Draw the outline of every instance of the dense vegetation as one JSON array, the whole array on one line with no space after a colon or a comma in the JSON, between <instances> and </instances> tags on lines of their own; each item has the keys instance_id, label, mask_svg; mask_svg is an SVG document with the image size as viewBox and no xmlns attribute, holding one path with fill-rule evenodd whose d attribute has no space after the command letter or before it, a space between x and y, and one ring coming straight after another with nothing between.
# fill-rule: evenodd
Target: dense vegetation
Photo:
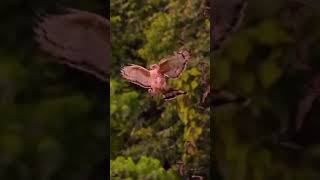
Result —
<instances>
[{"instance_id":1,"label":"dense vegetation","mask_svg":"<svg viewBox=\"0 0 320 180\"><path fill-rule=\"evenodd\" d=\"M99 164L106 156L107 147L106 142L106 127L108 111L108 93L106 93L107 84L97 81L94 77L73 69L50 62L51 58L40 50L34 39L33 29L39 19L39 15L43 15L48 12L54 13L59 6L78 8L106 16L106 4L101 2L84 0L78 1L43 1L5 0L0 3L1 30L0 37L0 146L0 179L6 180L23 179L41 180L48 179L86 179L92 175L92 179L97 176L96 171L99 171ZM101 172L100 178L105 179L105 175Z\"/></svg>"},{"instance_id":2,"label":"dense vegetation","mask_svg":"<svg viewBox=\"0 0 320 180\"><path fill-rule=\"evenodd\" d=\"M275 179L320 179L319 166L315 163L319 158L319 142L319 103L315 102L309 107L308 95L316 93L319 88L313 81L319 71L319 7L316 1L275 1L264 0L260 1L248 1L248 7L245 13L245 17L238 31L230 37L228 42L225 46L216 56L211 64L214 69L213 79L215 88L228 90L251 98L251 104L245 107L231 104L214 109L215 128L214 147L214 156L218 163L218 167L226 179L260 180ZM301 128L296 128L299 120L303 121ZM300 119L299 112L304 112L306 116ZM304 97L307 97L307 102L303 102Z\"/></svg>"},{"instance_id":3,"label":"dense vegetation","mask_svg":"<svg viewBox=\"0 0 320 180\"><path fill-rule=\"evenodd\" d=\"M209 158L209 108L200 108L199 104L203 93L208 84L207 80L209 76L210 30L210 24L204 13L206 6L204 1L191 0L187 1L177 0L158 0L147 1L131 0L127 1L119 0L111 2L112 61L111 63L110 100L111 159L118 159L123 156L130 158L136 163L144 156L161 161L161 167L174 170L176 177L178 177L178 167L177 162L182 159L185 163L185 170L190 174L208 175ZM162 58L172 54L182 48L190 49L193 56L186 70L178 80L169 80L173 87L187 91L188 95L180 97L173 101L165 102L159 98L151 98L146 90L124 81L120 75L120 67L131 63L149 67L152 63L156 63ZM119 161L114 160L118 163L112 162L110 176L114 176L118 169L116 165L123 166Z\"/></svg>"}]
</instances>

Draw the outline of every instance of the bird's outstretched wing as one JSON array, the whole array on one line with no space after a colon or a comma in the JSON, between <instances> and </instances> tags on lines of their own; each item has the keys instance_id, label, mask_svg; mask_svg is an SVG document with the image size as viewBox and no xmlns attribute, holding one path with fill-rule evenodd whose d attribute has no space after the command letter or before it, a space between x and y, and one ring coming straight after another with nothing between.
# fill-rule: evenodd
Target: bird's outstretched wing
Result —
<instances>
[{"instance_id":1,"label":"bird's outstretched wing","mask_svg":"<svg viewBox=\"0 0 320 180\"><path fill-rule=\"evenodd\" d=\"M52 56L56 57L55 59L60 63L66 64L72 67L94 75L98 78L104 81L108 81L108 60L110 45L110 34L109 21L106 19L98 15L84 11L72 9L66 9L66 14L59 14L47 15L43 17L34 30L36 34L36 39L42 49Z\"/></svg>"},{"instance_id":2,"label":"bird's outstretched wing","mask_svg":"<svg viewBox=\"0 0 320 180\"><path fill-rule=\"evenodd\" d=\"M183 50L178 52L173 55L162 59L159 64L160 68L160 73L161 73L168 77L172 78L176 78L180 77L180 76L185 69L188 62L191 57L191 53L187 50Z\"/></svg>"},{"instance_id":3,"label":"bird's outstretched wing","mask_svg":"<svg viewBox=\"0 0 320 180\"><path fill-rule=\"evenodd\" d=\"M144 88L149 88L151 87L150 82L150 72L146 69L143 67L136 65L132 65L128 66L124 66L121 70L121 76L130 82L138 85Z\"/></svg>"}]
</instances>

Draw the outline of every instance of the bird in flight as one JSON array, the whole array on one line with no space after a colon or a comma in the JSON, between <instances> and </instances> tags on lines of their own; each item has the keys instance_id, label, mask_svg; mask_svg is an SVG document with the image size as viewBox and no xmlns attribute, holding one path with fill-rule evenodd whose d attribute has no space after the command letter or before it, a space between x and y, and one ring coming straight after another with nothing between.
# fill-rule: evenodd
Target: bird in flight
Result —
<instances>
[{"instance_id":1,"label":"bird in flight","mask_svg":"<svg viewBox=\"0 0 320 180\"><path fill-rule=\"evenodd\" d=\"M168 57L161 59L158 64L152 64L149 70L141 66L132 64L128 66L124 66L121 70L121 74L123 78L130 82L140 86L147 89L150 95L153 96L160 94L164 95L163 96L164 100L170 100L176 98L177 96L186 94L186 92L181 90L176 90L168 87L167 82L167 78L179 78L186 67L188 62L191 57L190 51L186 50L181 50Z\"/></svg>"},{"instance_id":2,"label":"bird in flight","mask_svg":"<svg viewBox=\"0 0 320 180\"><path fill-rule=\"evenodd\" d=\"M34 30L36 35L36 39L41 49L52 56L57 57L53 60L93 75L103 81L108 81L108 61L110 45L110 27L108 19L93 13L69 8L64 8L65 13L59 14L50 14L43 17Z\"/></svg>"}]
</instances>

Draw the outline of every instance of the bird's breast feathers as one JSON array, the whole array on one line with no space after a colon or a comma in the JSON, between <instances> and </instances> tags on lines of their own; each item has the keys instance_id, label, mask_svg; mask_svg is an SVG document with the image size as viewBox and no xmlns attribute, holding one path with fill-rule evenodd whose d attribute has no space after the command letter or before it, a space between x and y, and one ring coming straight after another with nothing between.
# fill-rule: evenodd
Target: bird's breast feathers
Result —
<instances>
[{"instance_id":1,"label":"bird's breast feathers","mask_svg":"<svg viewBox=\"0 0 320 180\"><path fill-rule=\"evenodd\" d=\"M164 76L160 75L154 78L151 78L151 88L158 89L162 89L166 88L166 80Z\"/></svg>"}]
</instances>

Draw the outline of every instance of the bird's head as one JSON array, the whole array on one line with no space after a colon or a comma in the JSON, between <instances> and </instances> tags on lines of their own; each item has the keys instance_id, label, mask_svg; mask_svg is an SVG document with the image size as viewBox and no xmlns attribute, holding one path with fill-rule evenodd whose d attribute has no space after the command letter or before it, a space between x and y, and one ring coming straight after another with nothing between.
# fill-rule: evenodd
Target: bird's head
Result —
<instances>
[{"instance_id":1,"label":"bird's head","mask_svg":"<svg viewBox=\"0 0 320 180\"><path fill-rule=\"evenodd\" d=\"M152 64L150 67L151 70L159 70L160 68L161 67L157 64Z\"/></svg>"}]
</instances>

